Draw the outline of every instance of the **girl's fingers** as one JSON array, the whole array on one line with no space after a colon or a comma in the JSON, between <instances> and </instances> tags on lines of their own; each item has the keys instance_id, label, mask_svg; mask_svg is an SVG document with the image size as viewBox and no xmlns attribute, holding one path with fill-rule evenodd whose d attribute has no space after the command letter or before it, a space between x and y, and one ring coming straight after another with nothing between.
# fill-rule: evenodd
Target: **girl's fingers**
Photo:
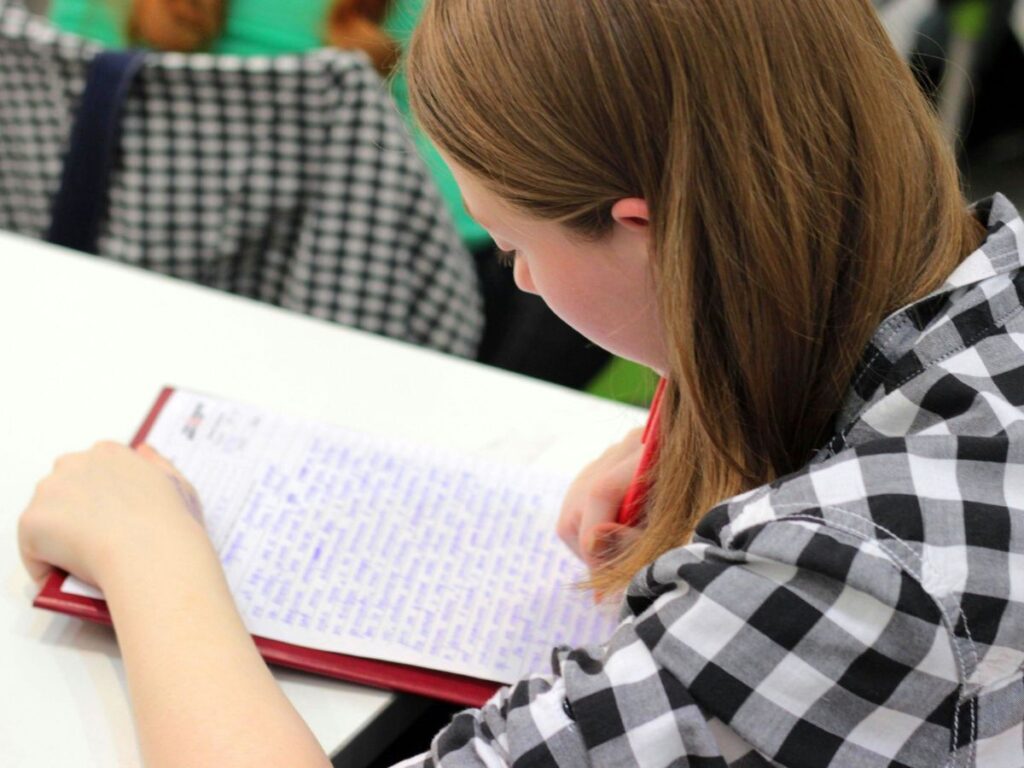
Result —
<instances>
[{"instance_id":1,"label":"girl's fingers","mask_svg":"<svg viewBox=\"0 0 1024 768\"><path fill-rule=\"evenodd\" d=\"M53 569L48 563L36 559L30 556L22 546L20 553L23 564L30 577L36 583L40 585L48 578Z\"/></svg>"},{"instance_id":2,"label":"girl's fingers","mask_svg":"<svg viewBox=\"0 0 1024 768\"><path fill-rule=\"evenodd\" d=\"M137 453L143 458L161 470L170 477L183 500L191 516L202 524L203 518L201 504L195 490L189 482L171 462L147 443L142 443L136 449Z\"/></svg>"},{"instance_id":3,"label":"girl's fingers","mask_svg":"<svg viewBox=\"0 0 1024 768\"><path fill-rule=\"evenodd\" d=\"M634 429L623 440L607 449L602 455L583 470L567 491L556 527L557 534L576 555L589 563L587 552L592 548L593 528L598 524L616 521L619 509L634 475L642 450L642 429Z\"/></svg>"},{"instance_id":4,"label":"girl's fingers","mask_svg":"<svg viewBox=\"0 0 1024 768\"><path fill-rule=\"evenodd\" d=\"M638 530L631 526L624 525L614 522L605 522L594 526L591 532L591 536L584 554L584 561L592 571L604 561L618 552L633 538L639 534Z\"/></svg>"},{"instance_id":5,"label":"girl's fingers","mask_svg":"<svg viewBox=\"0 0 1024 768\"><path fill-rule=\"evenodd\" d=\"M599 477L595 479L584 502L578 528L578 553L590 565L595 546L596 534L599 526L616 523L621 505L635 473L637 461L633 455L626 455Z\"/></svg>"},{"instance_id":6,"label":"girl's fingers","mask_svg":"<svg viewBox=\"0 0 1024 768\"><path fill-rule=\"evenodd\" d=\"M144 443L139 445L136 450L139 455L171 477L174 481L176 486L182 491L184 496L196 496L195 490L186 478L181 473L174 464L148 444Z\"/></svg>"},{"instance_id":7,"label":"girl's fingers","mask_svg":"<svg viewBox=\"0 0 1024 768\"><path fill-rule=\"evenodd\" d=\"M24 514L19 518L17 532L19 554L24 567L33 581L39 584L46 580L52 570L52 566L47 562L39 557L38 550L33 544L33 532L37 527L34 518L28 517L28 511L33 509L36 500L35 496Z\"/></svg>"},{"instance_id":8,"label":"girl's fingers","mask_svg":"<svg viewBox=\"0 0 1024 768\"><path fill-rule=\"evenodd\" d=\"M175 475L179 474L173 464L151 446L147 443L141 443L135 450L140 456L169 474Z\"/></svg>"}]
</instances>

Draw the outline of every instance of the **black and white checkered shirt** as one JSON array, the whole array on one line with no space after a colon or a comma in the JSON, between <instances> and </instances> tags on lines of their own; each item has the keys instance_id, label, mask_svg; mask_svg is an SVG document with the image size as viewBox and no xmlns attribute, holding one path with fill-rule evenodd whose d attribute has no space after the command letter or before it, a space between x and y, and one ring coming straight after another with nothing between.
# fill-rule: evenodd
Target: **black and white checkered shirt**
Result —
<instances>
[{"instance_id":1,"label":"black and white checkered shirt","mask_svg":"<svg viewBox=\"0 0 1024 768\"><path fill-rule=\"evenodd\" d=\"M325 49L305 55L266 57L148 54L128 93L121 122L122 136L97 249L101 255L366 330L465 356L475 356L483 326L482 301L473 262L461 244L429 174L410 143L385 87L362 54ZM0 0L0 227L38 238L47 230L75 112L89 65L101 48L28 14L17 0Z\"/></svg>"},{"instance_id":2,"label":"black and white checkered shirt","mask_svg":"<svg viewBox=\"0 0 1024 768\"><path fill-rule=\"evenodd\" d=\"M990 231L984 246L966 259L939 292L889 317L875 335L841 415L836 438L802 471L723 503L705 515L693 544L668 552L636 577L627 594L623 622L606 646L556 650L553 674L535 676L498 693L483 709L463 712L435 739L431 753L406 765L481 766L822 766L864 768L887 766L1018 768L1024 763L1024 223L1004 196L977 206Z\"/></svg>"}]
</instances>

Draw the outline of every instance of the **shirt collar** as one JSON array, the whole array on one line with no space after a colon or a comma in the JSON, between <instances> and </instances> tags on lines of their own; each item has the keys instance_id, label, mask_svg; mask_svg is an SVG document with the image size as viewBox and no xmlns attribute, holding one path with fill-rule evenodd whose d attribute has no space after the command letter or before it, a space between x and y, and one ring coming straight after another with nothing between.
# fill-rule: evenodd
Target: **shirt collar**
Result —
<instances>
[{"instance_id":1,"label":"shirt collar","mask_svg":"<svg viewBox=\"0 0 1024 768\"><path fill-rule=\"evenodd\" d=\"M941 345L941 333L924 340L943 320L952 318L973 303L980 303L986 299L984 290L974 291L975 287L1000 276L1016 272L1024 266L1024 224L1017 210L1005 196L999 193L972 206L972 212L986 225L987 235L981 246L964 259L940 288L928 295L900 309L885 319L876 331L863 354L842 408L837 416L835 437L815 457L820 460L840 449L845 442L845 436L865 407L877 397L883 383L907 366L898 366L899 361L906 361L908 352L923 345L927 347Z\"/></svg>"},{"instance_id":2,"label":"shirt collar","mask_svg":"<svg viewBox=\"0 0 1024 768\"><path fill-rule=\"evenodd\" d=\"M998 193L992 197L978 203L973 208L978 218L986 224L988 235L984 243L961 263L936 294L947 294L954 290L972 285L991 277L1009 272L1024 266L1024 223L1015 207L1004 195Z\"/></svg>"}]
</instances>

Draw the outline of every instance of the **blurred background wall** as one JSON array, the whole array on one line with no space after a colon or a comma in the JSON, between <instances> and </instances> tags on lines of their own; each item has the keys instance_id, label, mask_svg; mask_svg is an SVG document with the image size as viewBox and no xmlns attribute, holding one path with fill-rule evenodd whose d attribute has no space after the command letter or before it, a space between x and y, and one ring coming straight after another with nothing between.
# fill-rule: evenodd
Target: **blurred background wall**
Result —
<instances>
[{"instance_id":1,"label":"blurred background wall","mask_svg":"<svg viewBox=\"0 0 1024 768\"><path fill-rule=\"evenodd\" d=\"M951 142L955 144L971 197L980 197L1000 189L1020 204L1024 199L1024 15L1024 0L873 0L899 49L910 62L922 85L934 98Z\"/></svg>"}]
</instances>

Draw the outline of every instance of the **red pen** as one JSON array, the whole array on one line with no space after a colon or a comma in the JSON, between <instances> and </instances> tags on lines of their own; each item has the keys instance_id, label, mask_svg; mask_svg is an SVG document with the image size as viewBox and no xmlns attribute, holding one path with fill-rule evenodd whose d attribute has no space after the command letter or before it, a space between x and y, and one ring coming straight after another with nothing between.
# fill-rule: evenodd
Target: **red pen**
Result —
<instances>
[{"instance_id":1,"label":"red pen","mask_svg":"<svg viewBox=\"0 0 1024 768\"><path fill-rule=\"evenodd\" d=\"M636 472L620 507L617 522L624 525L634 525L642 514L646 499L648 487L646 477L656 458L658 442L658 425L661 403L666 385L666 381L663 377L658 384L652 400L642 439L644 447Z\"/></svg>"}]
</instances>

